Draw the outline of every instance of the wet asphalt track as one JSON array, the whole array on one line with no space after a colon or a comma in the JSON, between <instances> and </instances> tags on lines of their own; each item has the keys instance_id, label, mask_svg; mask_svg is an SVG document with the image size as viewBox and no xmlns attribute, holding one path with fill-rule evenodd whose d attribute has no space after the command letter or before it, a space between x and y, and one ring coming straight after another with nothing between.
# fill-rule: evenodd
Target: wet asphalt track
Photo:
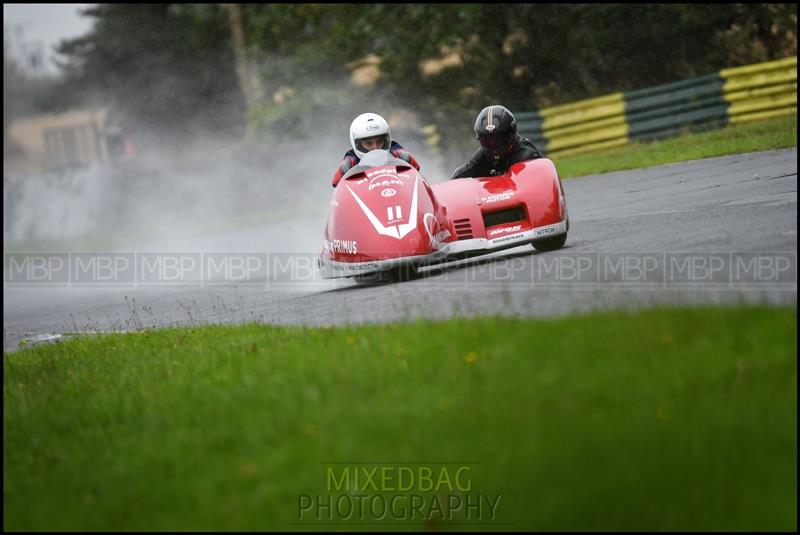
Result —
<instances>
[{"instance_id":1,"label":"wet asphalt track","mask_svg":"<svg viewBox=\"0 0 800 535\"><path fill-rule=\"evenodd\" d=\"M572 227L564 250L537 254L529 244L491 255L426 269L421 279L399 283L363 286L348 280L325 282L307 268L319 249L326 214L183 242L179 248L151 248L144 252L204 253L247 253L264 262L245 283L231 284L219 279L143 287L22 285L9 281L8 258L4 286L4 352L18 348L20 340L45 339L51 335L173 326L256 321L265 323L319 325L402 321L418 318L442 319L455 316L500 315L547 316L609 308L629 308L671 303L708 304L747 302L796 303L797 225L797 148L707 159L564 181Z\"/></svg>"}]
</instances>

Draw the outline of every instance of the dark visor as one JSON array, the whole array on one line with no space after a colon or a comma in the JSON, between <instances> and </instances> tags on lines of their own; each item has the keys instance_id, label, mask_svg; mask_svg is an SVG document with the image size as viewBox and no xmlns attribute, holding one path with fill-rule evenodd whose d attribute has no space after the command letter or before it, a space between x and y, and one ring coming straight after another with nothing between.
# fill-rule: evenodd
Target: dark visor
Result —
<instances>
[{"instance_id":1,"label":"dark visor","mask_svg":"<svg viewBox=\"0 0 800 535\"><path fill-rule=\"evenodd\" d=\"M501 150L507 148L509 144L513 141L513 136L512 132L507 132L503 133L484 133L479 135L478 138L481 146L489 150Z\"/></svg>"}]
</instances>

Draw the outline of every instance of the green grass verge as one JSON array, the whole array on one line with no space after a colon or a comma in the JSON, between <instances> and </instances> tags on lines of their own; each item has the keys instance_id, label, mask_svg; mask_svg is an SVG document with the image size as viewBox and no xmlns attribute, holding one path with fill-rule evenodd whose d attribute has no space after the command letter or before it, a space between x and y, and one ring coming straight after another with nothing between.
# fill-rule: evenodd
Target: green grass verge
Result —
<instances>
[{"instance_id":1,"label":"green grass verge","mask_svg":"<svg viewBox=\"0 0 800 535\"><path fill-rule=\"evenodd\" d=\"M797 515L797 434L796 308L741 306L613 312L561 319L482 319L341 328L218 326L80 338L65 343L31 348L4 356L4 530L246 530L339 529L684 530L795 530ZM500 496L493 520L504 524L449 524L427 506L409 525L385 520L411 517L401 504L380 524L316 524L313 509L297 524L301 495L328 496L327 468L340 478L344 469L375 468L368 460L396 470L428 468L440 478L443 465L454 482L457 468L469 466L460 482L463 497ZM359 486L369 496L451 496L437 477L439 493L427 493L419 478L410 492L390 492L400 481ZM491 520L486 507L470 516ZM458 510L449 518L466 520Z\"/></svg>"},{"instance_id":2,"label":"green grass verge","mask_svg":"<svg viewBox=\"0 0 800 535\"><path fill-rule=\"evenodd\" d=\"M645 143L636 143L595 153L553 158L561 177L565 178L647 167L676 162L727 155L791 147L797 147L797 116L793 115L772 120L730 125L724 128L698 133L687 133L676 137Z\"/></svg>"}]
</instances>

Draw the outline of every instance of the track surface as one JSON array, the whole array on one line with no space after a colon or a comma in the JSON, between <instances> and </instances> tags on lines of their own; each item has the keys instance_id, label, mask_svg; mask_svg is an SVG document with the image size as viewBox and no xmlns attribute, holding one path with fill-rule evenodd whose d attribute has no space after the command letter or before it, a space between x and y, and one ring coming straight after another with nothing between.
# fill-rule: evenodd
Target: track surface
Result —
<instances>
[{"instance_id":1,"label":"track surface","mask_svg":"<svg viewBox=\"0 0 800 535\"><path fill-rule=\"evenodd\" d=\"M44 340L71 333L252 321L280 324L321 325L402 321L417 318L439 319L490 314L540 316L619 307L630 308L670 303L709 304L748 302L796 303L797 199L796 148L691 161L637 170L564 180L572 227L564 250L539 254L529 245L478 258L425 269L422 279L400 283L363 286L349 280L323 281L307 267L319 249L326 214L183 242L178 250L155 247L145 252L214 253L245 253L264 257L264 272L236 285L217 280L182 285L141 287L20 285L9 281L7 258L4 288L4 352L18 348L21 340Z\"/></svg>"}]
</instances>

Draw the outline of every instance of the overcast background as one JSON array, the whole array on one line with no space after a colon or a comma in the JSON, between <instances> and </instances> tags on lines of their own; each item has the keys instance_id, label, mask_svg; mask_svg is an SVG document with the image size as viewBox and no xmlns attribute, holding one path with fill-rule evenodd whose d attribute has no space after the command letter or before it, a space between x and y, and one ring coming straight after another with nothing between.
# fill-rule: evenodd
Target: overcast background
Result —
<instances>
[{"instance_id":1,"label":"overcast background","mask_svg":"<svg viewBox=\"0 0 800 535\"><path fill-rule=\"evenodd\" d=\"M77 37L89 31L92 22L90 18L81 16L79 12L92 4L4 4L4 44L16 59L20 59L26 50L30 54L41 53L45 72L54 75L58 70L52 60L54 53L53 47L62 39Z\"/></svg>"}]
</instances>

